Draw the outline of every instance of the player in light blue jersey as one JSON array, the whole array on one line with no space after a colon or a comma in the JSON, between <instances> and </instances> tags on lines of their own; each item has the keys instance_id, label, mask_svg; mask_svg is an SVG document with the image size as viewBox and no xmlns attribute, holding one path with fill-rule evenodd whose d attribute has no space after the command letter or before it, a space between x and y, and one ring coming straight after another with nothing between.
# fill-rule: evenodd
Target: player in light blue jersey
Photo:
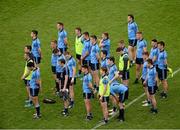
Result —
<instances>
[{"instance_id":1,"label":"player in light blue jersey","mask_svg":"<svg viewBox=\"0 0 180 130\"><path fill-rule=\"evenodd\" d=\"M136 36L137 38L137 42L136 57L136 78L134 82L134 84L137 84L140 76L140 72L142 68L143 62L143 52L146 52L147 50L147 43L145 39L143 37L142 32L137 32Z\"/></svg>"},{"instance_id":2,"label":"player in light blue jersey","mask_svg":"<svg viewBox=\"0 0 180 130\"><path fill-rule=\"evenodd\" d=\"M91 56L90 58L91 45L90 41L89 34L88 32L84 32L83 35L83 42L84 44L82 52L81 59L82 65L86 65L85 64L89 66L90 68L90 62Z\"/></svg>"},{"instance_id":3,"label":"player in light blue jersey","mask_svg":"<svg viewBox=\"0 0 180 130\"><path fill-rule=\"evenodd\" d=\"M134 19L134 16L131 14L129 14L127 18L128 24L128 39L129 43L128 50L131 62L131 67L135 62L135 56L136 50L135 52L135 47L137 43L136 34L138 31L138 27Z\"/></svg>"},{"instance_id":4,"label":"player in light blue jersey","mask_svg":"<svg viewBox=\"0 0 180 130\"><path fill-rule=\"evenodd\" d=\"M92 110L91 103L90 99L92 98L92 93L95 93L95 89L93 88L92 81L92 77L88 70L89 70L87 65L83 65L82 68L82 72L84 73L83 80L83 86L82 84L83 94L84 100L87 114L86 119L88 120L92 120L93 116L92 115Z\"/></svg>"},{"instance_id":5,"label":"player in light blue jersey","mask_svg":"<svg viewBox=\"0 0 180 130\"><path fill-rule=\"evenodd\" d=\"M126 99L128 99L129 92L128 91L128 87L123 84L122 84L117 83L112 86L114 87L110 87L110 92L111 94L114 98L119 106L120 110L119 108L119 114L118 118L120 122L126 121L125 120L124 114L125 108L123 104L124 103Z\"/></svg>"},{"instance_id":6,"label":"player in light blue jersey","mask_svg":"<svg viewBox=\"0 0 180 130\"><path fill-rule=\"evenodd\" d=\"M102 35L102 39L100 40L99 47L102 49L100 50L105 50L107 53L107 57L110 57L110 43L109 34L106 32L105 31Z\"/></svg>"},{"instance_id":7,"label":"player in light blue jersey","mask_svg":"<svg viewBox=\"0 0 180 130\"><path fill-rule=\"evenodd\" d=\"M35 67L35 64L31 62L27 64L28 69L32 71L32 75L31 79L29 83L30 85L30 94L32 98L33 103L35 107L36 113L34 115L34 119L39 119L41 117L40 108L38 96L39 92L41 89L41 85L40 72L39 68Z\"/></svg>"},{"instance_id":8,"label":"player in light blue jersey","mask_svg":"<svg viewBox=\"0 0 180 130\"><path fill-rule=\"evenodd\" d=\"M31 33L32 43L31 47L32 45L32 54L33 54L36 65L36 66L40 66L39 65L41 61L42 56L40 44L40 41L38 37L38 31L36 30L32 30Z\"/></svg>"},{"instance_id":9,"label":"player in light blue jersey","mask_svg":"<svg viewBox=\"0 0 180 130\"><path fill-rule=\"evenodd\" d=\"M90 63L91 67L91 72L93 77L94 85L94 89L95 87L98 92L99 84L99 72L98 74L99 66L99 62L100 58L99 51L100 51L99 47L97 43L97 37L94 35L93 34L90 38L90 41L92 45L90 54L91 60L91 65Z\"/></svg>"},{"instance_id":10,"label":"player in light blue jersey","mask_svg":"<svg viewBox=\"0 0 180 130\"><path fill-rule=\"evenodd\" d=\"M61 22L57 22L58 37L58 48L61 52L62 53L64 54L67 50L68 41L67 40L67 33L64 28L64 24Z\"/></svg>"},{"instance_id":11,"label":"player in light blue jersey","mask_svg":"<svg viewBox=\"0 0 180 130\"><path fill-rule=\"evenodd\" d=\"M66 52L66 55L65 56L67 60L67 65L69 73L68 82L68 84L70 92L70 101L69 108L72 108L74 105L74 86L76 83L76 75L75 77L76 73L76 62L74 58L70 53L71 52Z\"/></svg>"},{"instance_id":12,"label":"player in light blue jersey","mask_svg":"<svg viewBox=\"0 0 180 130\"><path fill-rule=\"evenodd\" d=\"M158 65L157 60L159 51L157 41L158 40L154 39L152 40L151 41L151 46L152 46L149 57L151 60L152 58L153 64L157 69Z\"/></svg>"},{"instance_id":13,"label":"player in light blue jersey","mask_svg":"<svg viewBox=\"0 0 180 130\"><path fill-rule=\"evenodd\" d=\"M148 59L147 62L148 70L147 74L146 79L143 84L146 85L147 85L149 94L149 98L152 104L151 112L155 114L157 114L158 110L157 112L157 103L155 98L155 94L157 89L157 83L156 79L157 75L156 69L153 65L153 63L152 59Z\"/></svg>"},{"instance_id":14,"label":"player in light blue jersey","mask_svg":"<svg viewBox=\"0 0 180 130\"><path fill-rule=\"evenodd\" d=\"M108 64L107 51L103 50L101 50L101 68L105 68L109 69Z\"/></svg>"},{"instance_id":15,"label":"player in light blue jersey","mask_svg":"<svg viewBox=\"0 0 180 130\"><path fill-rule=\"evenodd\" d=\"M161 97L163 98L167 98L168 85L167 78L167 67L168 69L167 64L167 53L164 48L165 48L165 43L163 41L159 41L161 42L158 42L158 46L159 50L157 62L158 64L158 76L159 80L161 80L163 88L163 92L161 93Z\"/></svg>"}]
</instances>

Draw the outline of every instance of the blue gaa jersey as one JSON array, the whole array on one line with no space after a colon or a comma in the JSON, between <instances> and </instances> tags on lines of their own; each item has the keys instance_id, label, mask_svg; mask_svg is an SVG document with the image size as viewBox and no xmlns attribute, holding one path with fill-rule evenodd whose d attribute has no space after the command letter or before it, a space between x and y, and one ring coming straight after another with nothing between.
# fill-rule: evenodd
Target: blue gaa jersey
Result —
<instances>
[{"instance_id":1,"label":"blue gaa jersey","mask_svg":"<svg viewBox=\"0 0 180 130\"><path fill-rule=\"evenodd\" d=\"M158 59L158 48L157 47L155 48L151 48L151 49L150 53L149 58L152 59L156 56ZM157 58L155 62L154 60L154 65L157 65Z\"/></svg>"},{"instance_id":2,"label":"blue gaa jersey","mask_svg":"<svg viewBox=\"0 0 180 130\"><path fill-rule=\"evenodd\" d=\"M107 51L107 57L110 57L110 39L103 39L102 43L103 45L102 50L103 50Z\"/></svg>"},{"instance_id":3,"label":"blue gaa jersey","mask_svg":"<svg viewBox=\"0 0 180 130\"><path fill-rule=\"evenodd\" d=\"M83 93L91 93L91 89L89 88L89 84L92 83L92 77L90 73L86 73L88 74L84 74L83 81Z\"/></svg>"},{"instance_id":4,"label":"blue gaa jersey","mask_svg":"<svg viewBox=\"0 0 180 130\"><path fill-rule=\"evenodd\" d=\"M107 64L108 59L106 58L105 58L101 60L101 67L106 68L108 68L108 62Z\"/></svg>"},{"instance_id":5,"label":"blue gaa jersey","mask_svg":"<svg viewBox=\"0 0 180 130\"><path fill-rule=\"evenodd\" d=\"M117 83L118 84L116 84L112 87L110 87L110 93L114 96L117 94L125 93L128 89L125 85Z\"/></svg>"},{"instance_id":6,"label":"blue gaa jersey","mask_svg":"<svg viewBox=\"0 0 180 130\"><path fill-rule=\"evenodd\" d=\"M146 40L142 39L143 40L137 40L137 44L136 57L139 58L143 58L143 50L146 46L147 48L147 44Z\"/></svg>"},{"instance_id":7,"label":"blue gaa jersey","mask_svg":"<svg viewBox=\"0 0 180 130\"><path fill-rule=\"evenodd\" d=\"M40 54L38 50L40 47L40 41L37 37L36 39L33 39L32 42L32 53L34 57L40 57Z\"/></svg>"},{"instance_id":8,"label":"blue gaa jersey","mask_svg":"<svg viewBox=\"0 0 180 130\"><path fill-rule=\"evenodd\" d=\"M52 52L51 59L51 66L56 66L57 64L58 55L57 55L53 53Z\"/></svg>"},{"instance_id":9,"label":"blue gaa jersey","mask_svg":"<svg viewBox=\"0 0 180 130\"><path fill-rule=\"evenodd\" d=\"M138 30L138 28L137 24L133 21L134 22L129 22L128 25L128 39L132 40L136 39L136 34Z\"/></svg>"},{"instance_id":10,"label":"blue gaa jersey","mask_svg":"<svg viewBox=\"0 0 180 130\"><path fill-rule=\"evenodd\" d=\"M82 56L85 56L87 51L89 54L85 59L86 60L90 60L91 58L90 57L90 53L91 49L90 40L84 40L86 39L83 40L84 46L82 52Z\"/></svg>"},{"instance_id":11,"label":"blue gaa jersey","mask_svg":"<svg viewBox=\"0 0 180 130\"><path fill-rule=\"evenodd\" d=\"M63 29L59 31L58 32L58 48L66 48L67 46L65 44L64 39L67 38L67 32Z\"/></svg>"},{"instance_id":12,"label":"blue gaa jersey","mask_svg":"<svg viewBox=\"0 0 180 130\"><path fill-rule=\"evenodd\" d=\"M145 80L147 75L148 68L147 65L147 61L144 61L142 71L142 79Z\"/></svg>"},{"instance_id":13,"label":"blue gaa jersey","mask_svg":"<svg viewBox=\"0 0 180 130\"><path fill-rule=\"evenodd\" d=\"M58 56L56 64L56 72L61 73L59 72L63 72L62 68L59 63L59 60L64 59L65 59L65 56L62 54Z\"/></svg>"},{"instance_id":14,"label":"blue gaa jersey","mask_svg":"<svg viewBox=\"0 0 180 130\"><path fill-rule=\"evenodd\" d=\"M76 63L75 59L71 56L69 60L67 61L67 65L69 73L69 77L71 77L72 79L73 75L73 68L75 67L76 69Z\"/></svg>"},{"instance_id":15,"label":"blue gaa jersey","mask_svg":"<svg viewBox=\"0 0 180 130\"><path fill-rule=\"evenodd\" d=\"M156 84L156 69L157 68L153 67L148 69L147 78L147 83L148 87L154 87Z\"/></svg>"},{"instance_id":16,"label":"blue gaa jersey","mask_svg":"<svg viewBox=\"0 0 180 130\"><path fill-rule=\"evenodd\" d=\"M97 64L98 62L98 60L96 56L99 52L99 45L98 47L97 43L93 45L92 44L90 56L91 58L91 63L93 64Z\"/></svg>"},{"instance_id":17,"label":"blue gaa jersey","mask_svg":"<svg viewBox=\"0 0 180 130\"><path fill-rule=\"evenodd\" d=\"M118 70L116 65L114 63L111 67L110 65L109 72L109 73L108 77L110 81L112 80L115 75L115 74ZM116 83L118 83L117 80L113 80L113 83L112 81L111 86Z\"/></svg>"},{"instance_id":18,"label":"blue gaa jersey","mask_svg":"<svg viewBox=\"0 0 180 130\"><path fill-rule=\"evenodd\" d=\"M166 69L167 64L166 66L165 61L166 59L167 61L167 54L165 50L161 51L159 51L158 58L158 68L161 69Z\"/></svg>"},{"instance_id":19,"label":"blue gaa jersey","mask_svg":"<svg viewBox=\"0 0 180 130\"><path fill-rule=\"evenodd\" d=\"M30 88L34 89L39 88L39 85L37 84L37 80L41 79L40 78L40 72L39 68L36 68L36 69L32 71L32 76L30 82Z\"/></svg>"}]
</instances>

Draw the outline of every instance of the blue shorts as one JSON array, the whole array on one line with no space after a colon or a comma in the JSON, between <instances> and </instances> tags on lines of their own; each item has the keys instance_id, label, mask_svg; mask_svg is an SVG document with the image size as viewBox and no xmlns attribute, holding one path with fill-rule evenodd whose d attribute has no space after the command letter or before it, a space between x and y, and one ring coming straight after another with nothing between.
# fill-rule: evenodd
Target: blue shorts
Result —
<instances>
[{"instance_id":1,"label":"blue shorts","mask_svg":"<svg viewBox=\"0 0 180 130\"><path fill-rule=\"evenodd\" d=\"M167 78L167 69L161 69L159 67L157 73L158 71L158 78L161 80L166 80Z\"/></svg>"},{"instance_id":2,"label":"blue shorts","mask_svg":"<svg viewBox=\"0 0 180 130\"><path fill-rule=\"evenodd\" d=\"M91 99L92 97L92 93L83 93L83 98L86 99Z\"/></svg>"},{"instance_id":3,"label":"blue shorts","mask_svg":"<svg viewBox=\"0 0 180 130\"><path fill-rule=\"evenodd\" d=\"M51 66L52 73L55 74L56 74L56 66Z\"/></svg>"},{"instance_id":4,"label":"blue shorts","mask_svg":"<svg viewBox=\"0 0 180 130\"><path fill-rule=\"evenodd\" d=\"M148 91L150 95L154 95L156 93L157 87L158 86L148 86Z\"/></svg>"},{"instance_id":5,"label":"blue shorts","mask_svg":"<svg viewBox=\"0 0 180 130\"><path fill-rule=\"evenodd\" d=\"M59 48L59 50L63 55L67 50L67 48Z\"/></svg>"},{"instance_id":6,"label":"blue shorts","mask_svg":"<svg viewBox=\"0 0 180 130\"><path fill-rule=\"evenodd\" d=\"M31 88L30 89L30 94L33 98L34 97L38 96L39 92L39 88L33 88L35 89Z\"/></svg>"},{"instance_id":7,"label":"blue shorts","mask_svg":"<svg viewBox=\"0 0 180 130\"><path fill-rule=\"evenodd\" d=\"M82 63L84 65L90 66L90 60L83 60Z\"/></svg>"},{"instance_id":8,"label":"blue shorts","mask_svg":"<svg viewBox=\"0 0 180 130\"><path fill-rule=\"evenodd\" d=\"M91 70L94 71L99 70L99 63L95 63L94 65L94 63L90 63Z\"/></svg>"},{"instance_id":9,"label":"blue shorts","mask_svg":"<svg viewBox=\"0 0 180 130\"><path fill-rule=\"evenodd\" d=\"M40 64L41 62L41 57L34 57L34 60L36 64Z\"/></svg>"},{"instance_id":10,"label":"blue shorts","mask_svg":"<svg viewBox=\"0 0 180 130\"><path fill-rule=\"evenodd\" d=\"M123 93L119 93L119 101L120 103L124 103L127 98L128 100L129 92L128 90Z\"/></svg>"},{"instance_id":11,"label":"blue shorts","mask_svg":"<svg viewBox=\"0 0 180 130\"><path fill-rule=\"evenodd\" d=\"M24 82L26 87L31 85L28 83L31 81L29 80L24 79Z\"/></svg>"},{"instance_id":12,"label":"blue shorts","mask_svg":"<svg viewBox=\"0 0 180 130\"><path fill-rule=\"evenodd\" d=\"M129 46L135 47L137 43L137 39L129 39L128 42L129 42Z\"/></svg>"}]
</instances>

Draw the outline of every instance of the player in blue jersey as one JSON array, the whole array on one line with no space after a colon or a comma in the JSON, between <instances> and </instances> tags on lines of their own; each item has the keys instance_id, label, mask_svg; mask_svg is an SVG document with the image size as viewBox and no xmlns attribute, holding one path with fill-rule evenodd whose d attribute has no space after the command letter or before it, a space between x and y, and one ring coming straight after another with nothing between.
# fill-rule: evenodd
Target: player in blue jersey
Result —
<instances>
[{"instance_id":1,"label":"player in blue jersey","mask_svg":"<svg viewBox=\"0 0 180 130\"><path fill-rule=\"evenodd\" d=\"M134 84L137 84L140 76L140 72L142 68L143 62L143 52L146 52L147 50L147 43L145 39L143 37L142 32L137 32L136 36L137 38L137 42L136 57L136 78L134 82Z\"/></svg>"},{"instance_id":2,"label":"player in blue jersey","mask_svg":"<svg viewBox=\"0 0 180 130\"><path fill-rule=\"evenodd\" d=\"M108 65L107 51L103 50L101 50L101 67L109 69L107 68L109 68Z\"/></svg>"},{"instance_id":3,"label":"player in blue jersey","mask_svg":"<svg viewBox=\"0 0 180 130\"><path fill-rule=\"evenodd\" d=\"M128 39L129 43L128 50L131 62L131 66L134 62L135 64L135 56L136 50L135 52L135 47L137 43L136 36L137 31L138 33L138 27L134 19L134 16L131 14L129 14L127 18L128 24Z\"/></svg>"},{"instance_id":4,"label":"player in blue jersey","mask_svg":"<svg viewBox=\"0 0 180 130\"><path fill-rule=\"evenodd\" d=\"M124 112L125 114L124 110L125 112L125 108L123 104L124 103L126 99L128 99L129 92L128 91L128 87L122 84L116 83L111 87L110 88L110 92L111 94L114 98L118 104L120 109L119 110L119 114L118 118L120 122L121 122L125 121Z\"/></svg>"},{"instance_id":5,"label":"player in blue jersey","mask_svg":"<svg viewBox=\"0 0 180 130\"><path fill-rule=\"evenodd\" d=\"M57 48L57 41L56 40L52 40L50 44L51 50L52 48L51 62L51 70L53 74L53 77L55 81L55 88L57 88L59 84L58 83L56 80L56 68L57 62L59 51Z\"/></svg>"},{"instance_id":6,"label":"player in blue jersey","mask_svg":"<svg viewBox=\"0 0 180 130\"><path fill-rule=\"evenodd\" d=\"M92 120L93 116L92 115L92 110L91 103L90 99L92 98L92 93L95 93L95 89L93 88L92 81L92 77L88 70L89 70L87 65L83 65L82 68L82 72L84 73L83 80L83 86L82 84L83 94L84 100L87 114L86 119L88 120Z\"/></svg>"},{"instance_id":7,"label":"player in blue jersey","mask_svg":"<svg viewBox=\"0 0 180 130\"><path fill-rule=\"evenodd\" d=\"M152 59L153 63L156 68L158 67L157 60L159 51L157 41L158 40L155 39L151 40L151 45L152 47L150 53L149 58Z\"/></svg>"},{"instance_id":8,"label":"player in blue jersey","mask_svg":"<svg viewBox=\"0 0 180 130\"><path fill-rule=\"evenodd\" d=\"M117 67L115 63L115 58L113 57L112 57L108 58L108 60L109 72L108 77L110 81L109 80L110 86L111 87L113 87L114 84L118 83L118 82L115 77L115 75L118 71ZM115 98L111 98L113 105L113 109L108 111L110 112L109 115L113 115L117 109L116 104L117 104L116 100L113 99Z\"/></svg>"},{"instance_id":9,"label":"player in blue jersey","mask_svg":"<svg viewBox=\"0 0 180 130\"><path fill-rule=\"evenodd\" d=\"M102 49L100 50L105 50L107 53L107 57L110 57L110 43L109 34L106 32L105 31L102 35L102 39L100 40L99 47Z\"/></svg>"},{"instance_id":10,"label":"player in blue jersey","mask_svg":"<svg viewBox=\"0 0 180 130\"><path fill-rule=\"evenodd\" d=\"M40 108L40 106L38 96L39 92L41 89L41 85L40 72L39 68L35 67L35 64L31 62L27 64L28 69L32 71L32 76L30 82L29 81L30 87L30 94L35 108L36 112L34 115L34 119L37 119L41 117Z\"/></svg>"},{"instance_id":11,"label":"player in blue jersey","mask_svg":"<svg viewBox=\"0 0 180 130\"><path fill-rule=\"evenodd\" d=\"M33 54L36 65L36 66L40 66L39 65L41 61L42 56L40 44L40 41L38 37L38 31L37 30L33 30L31 31L32 45L32 54Z\"/></svg>"},{"instance_id":12,"label":"player in blue jersey","mask_svg":"<svg viewBox=\"0 0 180 130\"><path fill-rule=\"evenodd\" d=\"M88 32L84 32L83 35L83 40L84 38L83 43L84 44L81 57L81 61L82 65L86 65L85 64L89 66L90 66L90 62L91 56L90 58L91 45L90 41L89 34Z\"/></svg>"},{"instance_id":13,"label":"player in blue jersey","mask_svg":"<svg viewBox=\"0 0 180 130\"><path fill-rule=\"evenodd\" d=\"M65 58L66 56L68 70L69 74L68 79L68 84L70 92L70 101L69 108L72 108L74 105L74 86L76 83L76 76L75 78L76 72L76 62L74 58L70 53L71 52L66 52Z\"/></svg>"},{"instance_id":14,"label":"player in blue jersey","mask_svg":"<svg viewBox=\"0 0 180 130\"><path fill-rule=\"evenodd\" d=\"M158 112L157 109L157 103L155 98L155 94L157 89L157 83L156 79L157 75L156 69L153 65L153 61L150 59L148 59L147 62L148 70L147 74L146 79L143 84L146 85L147 85L149 94L149 98L152 104L151 112L155 114Z\"/></svg>"},{"instance_id":15,"label":"player in blue jersey","mask_svg":"<svg viewBox=\"0 0 180 130\"><path fill-rule=\"evenodd\" d=\"M143 59L144 61L142 69L142 74L141 79L142 83L146 96L146 101L145 99L142 103L144 104L141 106L149 106L150 104L149 94L148 90L147 85L143 84L146 79L147 74L148 70L148 65L147 67L148 62L147 61L149 57L149 53L147 52L143 52Z\"/></svg>"},{"instance_id":16,"label":"player in blue jersey","mask_svg":"<svg viewBox=\"0 0 180 130\"><path fill-rule=\"evenodd\" d=\"M118 48L122 48L123 50L123 52L128 54L128 49L126 48L124 40L120 40L118 43Z\"/></svg>"},{"instance_id":17,"label":"player in blue jersey","mask_svg":"<svg viewBox=\"0 0 180 130\"><path fill-rule=\"evenodd\" d=\"M91 60L91 65L90 63L91 67L91 70L93 78L94 84L94 89L95 87L98 92L99 84L99 72L98 74L99 66L99 62L100 58L99 51L100 51L99 47L97 43L97 37L94 35L93 34L90 38L90 41L92 45L90 54Z\"/></svg>"},{"instance_id":18,"label":"player in blue jersey","mask_svg":"<svg viewBox=\"0 0 180 130\"><path fill-rule=\"evenodd\" d=\"M167 80L167 67L168 69L167 64L167 53L164 48L165 48L165 43L163 41L159 41L161 42L158 42L158 46L159 50L157 62L158 64L158 77L159 79L162 83L163 88L163 92L161 93L161 97L163 98L167 98L168 85Z\"/></svg>"},{"instance_id":19,"label":"player in blue jersey","mask_svg":"<svg viewBox=\"0 0 180 130\"><path fill-rule=\"evenodd\" d=\"M61 65L62 71L60 72L60 76L59 80L60 79L61 86L60 90L61 89L63 99L64 103L64 108L61 114L64 116L68 116L69 115L68 111L69 101L69 93L68 78L68 70L65 59L60 59L59 62L60 67Z\"/></svg>"},{"instance_id":20,"label":"player in blue jersey","mask_svg":"<svg viewBox=\"0 0 180 130\"><path fill-rule=\"evenodd\" d=\"M64 54L67 50L68 41L67 40L67 33L65 29L64 28L64 24L61 22L57 22L58 37L58 48L61 52L62 53Z\"/></svg>"}]
</instances>

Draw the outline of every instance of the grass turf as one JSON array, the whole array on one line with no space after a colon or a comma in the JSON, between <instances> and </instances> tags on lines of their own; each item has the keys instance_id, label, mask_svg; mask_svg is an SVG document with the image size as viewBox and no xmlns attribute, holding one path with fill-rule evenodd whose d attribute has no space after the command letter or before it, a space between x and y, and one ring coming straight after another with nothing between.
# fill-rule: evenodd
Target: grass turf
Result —
<instances>
[{"instance_id":1,"label":"grass turf","mask_svg":"<svg viewBox=\"0 0 180 130\"><path fill-rule=\"evenodd\" d=\"M78 80L77 84L75 87L75 108L70 111L70 116L66 118L59 115L60 111L63 107L58 98L53 95L51 88L55 86L51 76L50 59L51 52L50 47L50 40L56 38L57 38L56 21L63 21L68 34L68 40L70 44L70 48L71 52L74 52L74 28L80 26L83 31L88 31L92 34L100 36L102 32L109 32L111 40L111 54L117 57L115 50L118 39L125 39L127 44L127 14L131 13L135 15L135 19L139 26L139 30L144 31L144 36L149 45L151 38L156 38L159 40L164 40L167 44L166 48L168 53L168 64L175 70L179 68L180 58L179 50L180 46L179 31L180 25L179 23L180 1L176 0L146 0L142 1L134 0L106 0L102 1L98 0L72 0L74 1L66 0L33 0L29 1L15 0L0 0L0 26L1 24L0 33L1 44L0 59L0 84L1 88L0 101L0 128L92 128L102 117L100 106L96 100L92 100L93 106L94 119L89 122L85 122L85 110L82 96L81 81ZM178 87L180 83L178 80L180 78L180 74L177 74L173 79L169 79L169 94L167 100L160 100L157 94L159 114L155 116L150 114L147 108L141 107L141 101L138 101L126 110L126 122L122 124L118 123L115 119L111 120L109 124L100 128L180 128L179 120L180 122L180 109L179 96L180 92ZM30 109L24 108L25 90L24 85L20 78L24 68L23 53L24 45L31 44L30 31L36 28L39 32L39 37L41 41L43 57L41 69L43 91L40 95L40 101L45 97L55 98L59 102L53 105L46 105L41 102L42 117L40 120L32 120L32 114L35 109ZM140 95L143 91L140 85L132 85L134 78L134 66L131 70L130 91L130 97L128 101L129 102Z\"/></svg>"}]
</instances>

